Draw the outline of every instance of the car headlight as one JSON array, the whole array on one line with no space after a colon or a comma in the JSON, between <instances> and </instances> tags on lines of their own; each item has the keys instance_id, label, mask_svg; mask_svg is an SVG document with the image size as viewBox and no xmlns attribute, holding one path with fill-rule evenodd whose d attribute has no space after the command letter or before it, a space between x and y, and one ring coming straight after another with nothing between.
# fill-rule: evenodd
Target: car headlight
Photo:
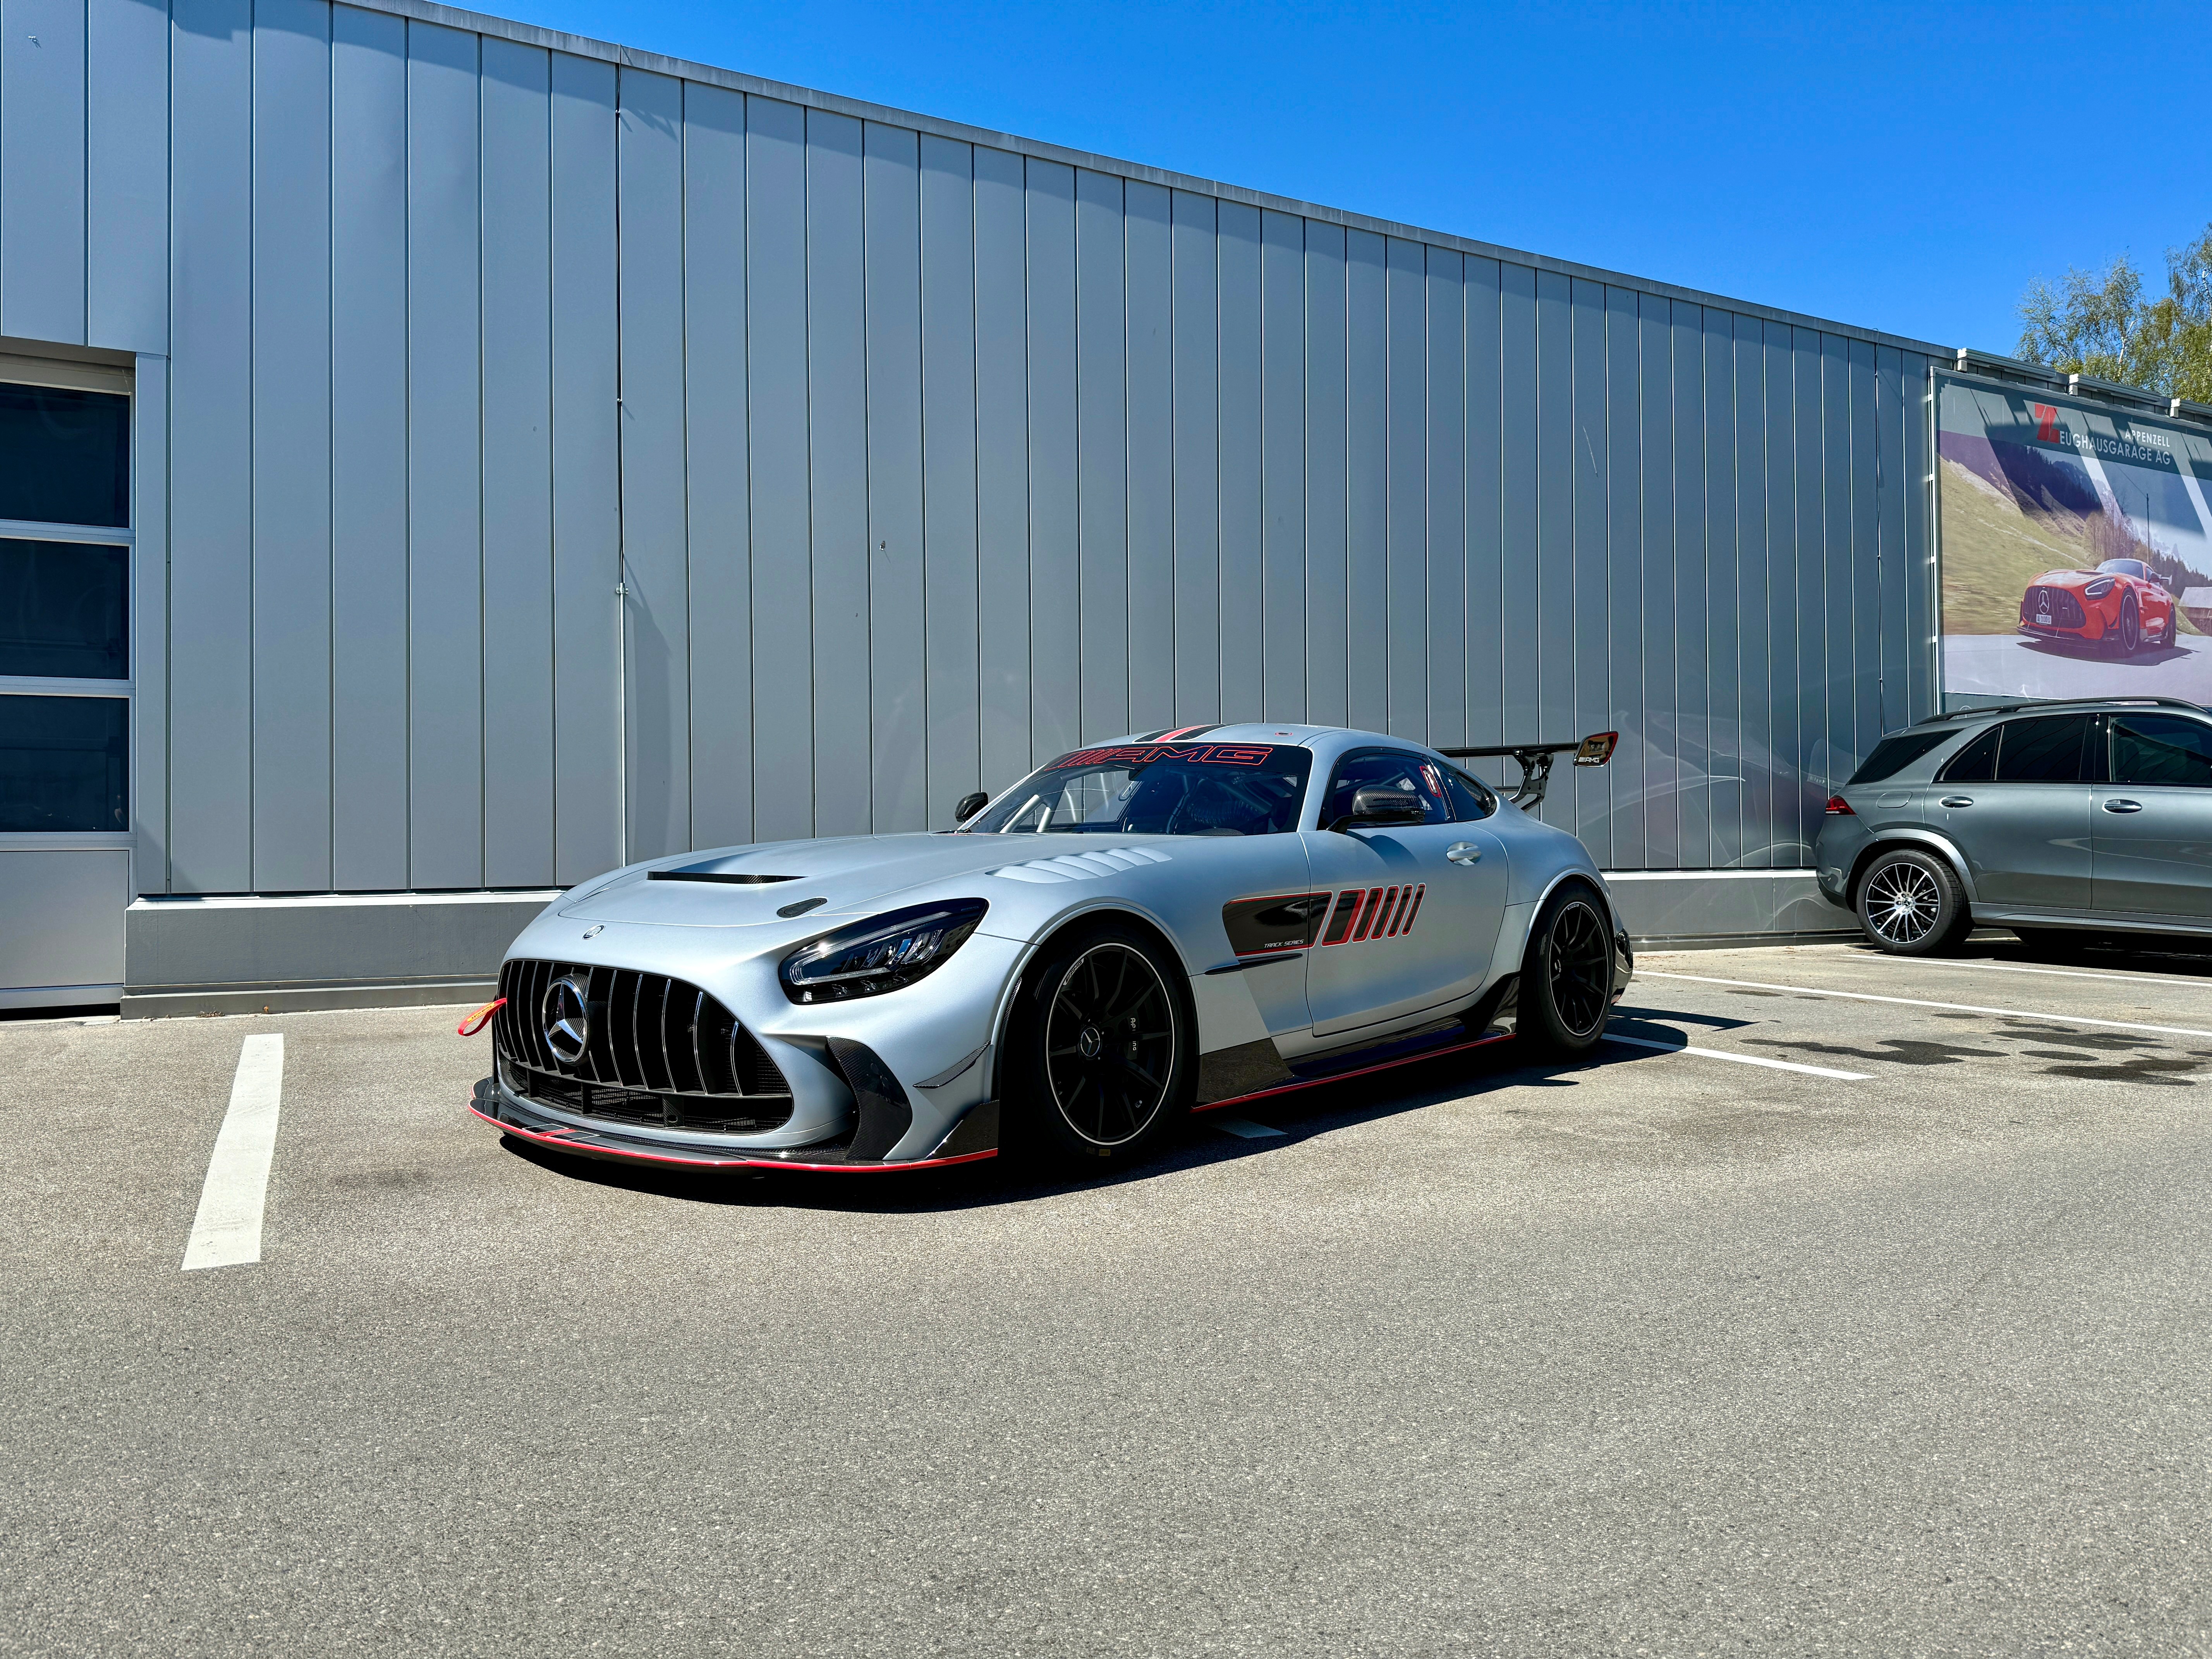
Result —
<instances>
[{"instance_id":1,"label":"car headlight","mask_svg":"<svg viewBox=\"0 0 2212 1659\"><path fill-rule=\"evenodd\" d=\"M973 932L989 908L981 899L961 899L911 907L878 915L817 937L784 957L779 975L787 997L795 1004L813 1005L880 994L911 984L927 976L950 957Z\"/></svg>"},{"instance_id":2,"label":"car headlight","mask_svg":"<svg viewBox=\"0 0 2212 1659\"><path fill-rule=\"evenodd\" d=\"M2114 579L2107 577L2089 583L2083 590L2085 597L2093 599L2101 599L2111 592L2115 584Z\"/></svg>"}]
</instances>

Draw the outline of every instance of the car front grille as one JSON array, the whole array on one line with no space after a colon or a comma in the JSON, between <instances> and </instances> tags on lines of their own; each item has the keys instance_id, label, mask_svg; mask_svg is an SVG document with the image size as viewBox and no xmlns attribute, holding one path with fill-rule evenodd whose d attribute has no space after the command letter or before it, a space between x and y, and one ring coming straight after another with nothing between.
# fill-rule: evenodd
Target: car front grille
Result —
<instances>
[{"instance_id":1,"label":"car front grille","mask_svg":"<svg viewBox=\"0 0 2212 1659\"><path fill-rule=\"evenodd\" d=\"M758 1133L787 1124L794 1109L788 1081L754 1036L714 996L683 980L624 969L523 958L503 964L499 989L506 1001L494 1021L495 1049L510 1085L527 1098L577 1115L633 1124L720 1133ZM547 1039L545 1008L551 988L565 977L582 989L589 1017L585 1048L573 1063L562 1063Z\"/></svg>"},{"instance_id":2,"label":"car front grille","mask_svg":"<svg viewBox=\"0 0 2212 1659\"><path fill-rule=\"evenodd\" d=\"M2038 618L2047 613L2051 618L2051 626L2076 628L2085 625L2086 617L2079 599L2069 590L2034 586L2027 590L2021 603L2021 620L2025 624L2039 625Z\"/></svg>"}]
</instances>

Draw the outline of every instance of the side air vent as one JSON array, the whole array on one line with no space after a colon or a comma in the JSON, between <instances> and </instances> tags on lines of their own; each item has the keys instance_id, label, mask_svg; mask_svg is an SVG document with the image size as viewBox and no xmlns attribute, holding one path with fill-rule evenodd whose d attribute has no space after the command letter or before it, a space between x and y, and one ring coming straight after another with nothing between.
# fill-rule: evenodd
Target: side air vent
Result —
<instances>
[{"instance_id":1,"label":"side air vent","mask_svg":"<svg viewBox=\"0 0 2212 1659\"><path fill-rule=\"evenodd\" d=\"M526 959L503 964L499 991L507 1000L494 1022L495 1048L511 1086L526 1097L561 1110L615 1121L719 1133L756 1133L782 1127L794 1109L788 1082L757 1039L715 997L683 980L625 969Z\"/></svg>"}]
</instances>

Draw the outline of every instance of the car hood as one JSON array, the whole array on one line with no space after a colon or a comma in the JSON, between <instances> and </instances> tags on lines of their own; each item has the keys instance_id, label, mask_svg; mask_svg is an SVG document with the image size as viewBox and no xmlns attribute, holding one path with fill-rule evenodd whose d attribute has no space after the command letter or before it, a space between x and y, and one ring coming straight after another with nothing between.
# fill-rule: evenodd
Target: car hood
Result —
<instances>
[{"instance_id":1,"label":"car hood","mask_svg":"<svg viewBox=\"0 0 2212 1659\"><path fill-rule=\"evenodd\" d=\"M2036 578L2029 586L2078 590L2099 579L2100 573L2070 569L2048 571Z\"/></svg>"},{"instance_id":2,"label":"car hood","mask_svg":"<svg viewBox=\"0 0 2212 1659\"><path fill-rule=\"evenodd\" d=\"M778 912L811 899L823 901L802 913L810 925L817 918L882 908L900 896L957 878L1005 872L1016 880L1048 882L1104 875L1167 860L1169 837L1139 836L1000 836L916 833L793 841L686 854L632 867L588 884L555 905L557 915L580 921L720 927L789 924Z\"/></svg>"}]
</instances>

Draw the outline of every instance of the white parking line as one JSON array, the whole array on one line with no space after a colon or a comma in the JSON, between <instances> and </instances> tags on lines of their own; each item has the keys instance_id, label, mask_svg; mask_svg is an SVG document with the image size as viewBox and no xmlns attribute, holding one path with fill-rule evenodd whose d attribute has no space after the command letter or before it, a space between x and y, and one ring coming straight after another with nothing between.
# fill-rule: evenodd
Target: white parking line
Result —
<instances>
[{"instance_id":1,"label":"white parking line","mask_svg":"<svg viewBox=\"0 0 2212 1659\"><path fill-rule=\"evenodd\" d=\"M2203 981L2180 975L2165 976L2148 976L2078 970L2068 970L2023 965L1954 959L1923 958L1923 965L1970 969L1979 969L2039 975L2072 977L2126 984L2185 988L2193 982L2203 985Z\"/></svg>"},{"instance_id":2,"label":"white parking line","mask_svg":"<svg viewBox=\"0 0 2212 1659\"><path fill-rule=\"evenodd\" d=\"M245 1037L226 1114L217 1136L182 1266L185 1271L259 1261L266 1188L271 1164L281 1100L283 1052L282 1035L259 1035Z\"/></svg>"},{"instance_id":3,"label":"white parking line","mask_svg":"<svg viewBox=\"0 0 2212 1659\"><path fill-rule=\"evenodd\" d=\"M1248 1120L1238 1118L1216 1118L1210 1120L1212 1127L1237 1137L1249 1139L1282 1136L1285 1132Z\"/></svg>"},{"instance_id":4,"label":"white parking line","mask_svg":"<svg viewBox=\"0 0 2212 1659\"><path fill-rule=\"evenodd\" d=\"M1731 1062L1840 1080L1870 1080L1869 1075L1803 1064L1632 1036L1608 1032L1605 1034L1606 1040L1668 1053Z\"/></svg>"},{"instance_id":5,"label":"white parking line","mask_svg":"<svg viewBox=\"0 0 2212 1659\"><path fill-rule=\"evenodd\" d=\"M2041 1011L2021 1011L1855 992L1638 969L1639 977L1665 978L1744 988L1976 1013L2002 1018L2036 1019L2200 1038L2212 1038L2212 1030L2176 1027Z\"/></svg>"}]
</instances>

